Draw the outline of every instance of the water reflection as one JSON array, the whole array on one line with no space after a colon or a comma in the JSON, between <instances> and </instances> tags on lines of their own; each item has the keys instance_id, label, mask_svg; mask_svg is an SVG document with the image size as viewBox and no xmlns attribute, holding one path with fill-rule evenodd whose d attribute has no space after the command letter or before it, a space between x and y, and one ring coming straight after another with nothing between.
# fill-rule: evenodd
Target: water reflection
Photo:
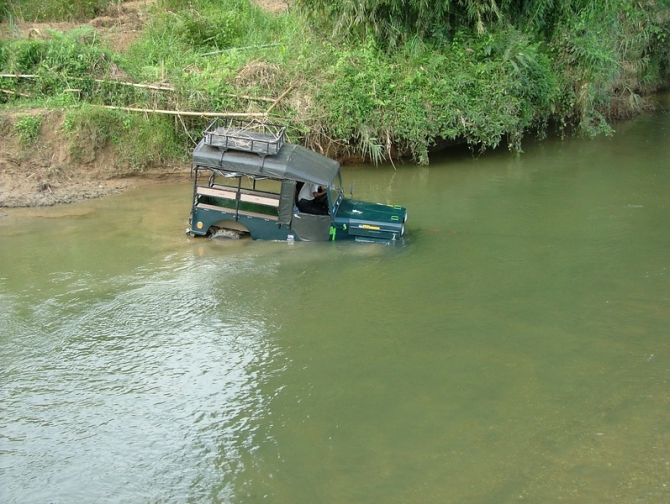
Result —
<instances>
[{"instance_id":1,"label":"water reflection","mask_svg":"<svg viewBox=\"0 0 670 504\"><path fill-rule=\"evenodd\" d=\"M261 442L254 437L257 426L265 414L266 402L258 388L271 370L277 353L270 340L261 302L252 312L243 304L225 302L236 297L236 277L253 269L253 262L242 258L222 264L182 257L157 271L136 271L132 278L85 278L63 274L51 277L51 297L40 303L3 303L2 331L3 336L3 461L12 462L3 467L3 486L6 495L19 502L64 502L100 500L135 501L139 499L175 501L213 497L224 501L232 499L237 477L244 469L240 454L252 451Z\"/></svg>"},{"instance_id":2,"label":"water reflection","mask_svg":"<svg viewBox=\"0 0 670 504\"><path fill-rule=\"evenodd\" d=\"M8 211L10 221L0 221L0 376L2 380L0 500L66 502L82 500L256 502L660 502L670 500L668 483L667 388L670 270L668 114L659 114L622 125L626 133L613 138L528 141L523 157L497 151L475 159L468 152L425 167L347 167L344 186L355 181L357 198L405 203L410 210L407 248L355 244L227 242L189 239L183 233L191 187L188 183L88 203L43 223L50 211Z\"/></svg>"}]
</instances>

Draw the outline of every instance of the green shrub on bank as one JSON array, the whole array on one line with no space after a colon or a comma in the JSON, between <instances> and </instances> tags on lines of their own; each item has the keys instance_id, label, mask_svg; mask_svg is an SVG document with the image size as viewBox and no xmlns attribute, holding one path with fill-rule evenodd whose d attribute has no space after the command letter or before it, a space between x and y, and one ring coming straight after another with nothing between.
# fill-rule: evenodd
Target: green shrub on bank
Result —
<instances>
[{"instance_id":1,"label":"green shrub on bank","mask_svg":"<svg viewBox=\"0 0 670 504\"><path fill-rule=\"evenodd\" d=\"M633 3L626 0L569 0L558 2L540 0L527 7L518 2L494 2L471 0L426 3L419 0L296 0L296 5L324 30L360 46L371 40L386 53L395 54L420 40L432 48L432 53L450 57L454 49L472 49L483 45L488 59L511 64L518 79L516 83L508 81L508 67L504 69L500 87L518 86L520 93L512 92L512 98L521 98L518 124L522 126L528 122L524 108L528 99L535 110L532 115L541 117L549 110L552 118L562 123L576 125L580 131L588 135L612 132L607 120L641 112L645 102L641 96L670 82L670 0L661 0ZM508 131L515 143L520 130L513 125ZM470 75L479 79L488 79L472 66ZM460 39L466 43L454 47ZM502 122L507 124L503 113Z\"/></svg>"},{"instance_id":2,"label":"green shrub on bank","mask_svg":"<svg viewBox=\"0 0 670 504\"><path fill-rule=\"evenodd\" d=\"M462 139L481 148L495 147L507 138L513 148L520 149L520 141L527 130L542 131L555 110L560 95L556 79L549 59L516 30L510 30L473 38L466 33L458 33L448 50L436 51L434 47L417 41L400 53L388 54L372 43L353 47L348 51L334 50L336 60L328 69L317 95L317 101L323 108L320 115L326 133L335 138L353 139L369 153L389 151L392 145L423 163L428 162L428 151L437 141Z\"/></svg>"},{"instance_id":3,"label":"green shrub on bank","mask_svg":"<svg viewBox=\"0 0 670 504\"><path fill-rule=\"evenodd\" d=\"M63 129L69 142L71 159L78 162L93 162L97 153L109 147L113 149L121 163L138 170L165 164L186 154L183 147L185 143L173 117L152 115L146 118L140 115L122 111L106 109L99 107L83 106L68 110L63 121Z\"/></svg>"},{"instance_id":4,"label":"green shrub on bank","mask_svg":"<svg viewBox=\"0 0 670 504\"><path fill-rule=\"evenodd\" d=\"M179 135L182 126L178 123L178 118L171 116L151 115L146 117L136 114L126 113L122 113L122 127L116 130L113 139L114 148L120 161L135 169L140 170L149 167L163 166L179 156L183 158L188 154L183 147L188 144Z\"/></svg>"},{"instance_id":5,"label":"green shrub on bank","mask_svg":"<svg viewBox=\"0 0 670 504\"><path fill-rule=\"evenodd\" d=\"M143 57L146 63L156 65L162 62L168 67L185 62L190 64L194 58L204 54L234 48L265 44L276 36L281 29L281 20L263 11L256 5L247 0L222 0L218 2L210 2L202 0L175 6L183 2L161 2L162 7L169 4L170 8L165 10L156 8L145 29L141 40L132 47L128 55L131 63L139 56Z\"/></svg>"},{"instance_id":6,"label":"green shrub on bank","mask_svg":"<svg viewBox=\"0 0 670 504\"><path fill-rule=\"evenodd\" d=\"M21 118L17 121L14 127L18 135L20 142L27 145L35 143L38 138L42 123L41 117L34 115L29 115Z\"/></svg>"},{"instance_id":7,"label":"green shrub on bank","mask_svg":"<svg viewBox=\"0 0 670 504\"><path fill-rule=\"evenodd\" d=\"M66 33L50 30L46 39L22 39L4 42L0 46L0 71L5 74L24 75L32 75L37 77L0 79L1 87L17 93L29 94L35 96L51 97L63 92L70 93L74 92L84 96L90 95L93 79L107 74L112 63L111 53L101 46L99 38L92 28L84 26L72 30Z\"/></svg>"}]
</instances>

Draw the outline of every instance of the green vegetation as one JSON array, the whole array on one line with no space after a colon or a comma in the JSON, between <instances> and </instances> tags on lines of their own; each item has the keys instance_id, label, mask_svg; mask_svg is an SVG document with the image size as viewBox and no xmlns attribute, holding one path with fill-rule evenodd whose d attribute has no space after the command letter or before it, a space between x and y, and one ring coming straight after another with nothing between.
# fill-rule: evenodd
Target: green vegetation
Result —
<instances>
[{"instance_id":1,"label":"green vegetation","mask_svg":"<svg viewBox=\"0 0 670 504\"><path fill-rule=\"evenodd\" d=\"M645 96L670 83L670 0L569 0L563 3L550 0L465 0L429 3L416 0L296 0L293 11L273 16L247 0L160 0L149 7L141 37L122 52L114 52L103 34L84 24L64 33L51 30L21 38L13 28L14 19L84 19L118 6L119 2L77 0L22 1L0 0L0 15L7 19L0 47L0 100L6 106L64 107L69 111L64 125L76 151L86 158L91 145L98 150L111 143L124 160L138 168L186 155L208 121L203 117L159 115L104 109L99 106L247 114L267 113L271 122L287 124L290 138L333 155L363 155L375 161L397 155L408 155L426 164L430 148L442 142L464 140L479 151L503 144L520 151L524 135L543 135L552 126L591 135L611 132L609 121L641 112L647 105Z\"/></svg>"},{"instance_id":2,"label":"green vegetation","mask_svg":"<svg viewBox=\"0 0 670 504\"><path fill-rule=\"evenodd\" d=\"M42 122L39 116L30 115L28 116L24 116L16 122L15 129L22 144L33 144L38 138Z\"/></svg>"},{"instance_id":3,"label":"green vegetation","mask_svg":"<svg viewBox=\"0 0 670 504\"><path fill-rule=\"evenodd\" d=\"M62 127L70 141L70 153L73 160L81 162L90 162L94 160L96 152L111 144L114 148L120 161L133 168L140 170L150 165L159 165L168 161L188 154L182 147L187 144L179 134L175 135L175 125L158 116L144 116L126 112L84 105L69 109L65 116Z\"/></svg>"},{"instance_id":4,"label":"green vegetation","mask_svg":"<svg viewBox=\"0 0 670 504\"><path fill-rule=\"evenodd\" d=\"M117 0L42 0L38 1L24 0L0 0L0 20L11 17L19 18L28 21L34 22L57 21L82 21L92 18L101 14L109 4L116 3L121 3Z\"/></svg>"}]
</instances>

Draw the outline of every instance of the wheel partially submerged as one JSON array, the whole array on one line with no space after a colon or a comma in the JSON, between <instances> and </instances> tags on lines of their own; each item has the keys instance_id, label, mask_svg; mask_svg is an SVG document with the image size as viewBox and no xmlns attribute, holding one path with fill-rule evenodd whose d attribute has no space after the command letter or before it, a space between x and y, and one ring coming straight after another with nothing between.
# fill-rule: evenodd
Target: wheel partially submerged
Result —
<instances>
[{"instance_id":1,"label":"wheel partially submerged","mask_svg":"<svg viewBox=\"0 0 670 504\"><path fill-rule=\"evenodd\" d=\"M245 238L250 236L249 232L247 231L223 228L211 228L210 239L216 240L221 239L228 239L237 240Z\"/></svg>"}]
</instances>

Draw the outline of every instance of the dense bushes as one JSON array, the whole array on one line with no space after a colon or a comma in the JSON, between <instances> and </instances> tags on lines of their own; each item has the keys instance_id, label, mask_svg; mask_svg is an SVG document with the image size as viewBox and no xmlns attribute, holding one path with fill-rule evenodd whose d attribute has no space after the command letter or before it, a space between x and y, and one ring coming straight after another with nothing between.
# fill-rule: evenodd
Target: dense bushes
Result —
<instances>
[{"instance_id":1,"label":"dense bushes","mask_svg":"<svg viewBox=\"0 0 670 504\"><path fill-rule=\"evenodd\" d=\"M577 124L584 133L593 134L608 131L607 117L639 113L642 103L639 95L666 84L670 75L670 2L666 0L650 0L634 3L623 0L568 0L564 2L549 0L518 1L465 0L427 3L423 0L296 0L296 4L315 22L338 37L357 45L371 39L389 54L403 50L417 38L426 44L430 53L451 59L455 50L472 49L473 62L465 72L478 80L503 77L499 84L519 103L518 125L523 129L529 122L527 104L536 110L530 114L542 122L548 115ZM482 74L484 60L492 65L503 64L497 72ZM482 136L494 141L497 134L493 131ZM517 137L518 129L513 127L508 132Z\"/></svg>"},{"instance_id":2,"label":"dense bushes","mask_svg":"<svg viewBox=\"0 0 670 504\"><path fill-rule=\"evenodd\" d=\"M339 52L337 61L331 65L317 96L324 109L323 122L331 126L328 130L338 138L356 138L369 151L383 147L388 151L392 145L426 163L428 150L436 141L463 138L480 148L495 147L507 136L514 148L520 148L520 141L525 131L543 129L555 110L560 94L550 61L517 32L511 31L483 37L473 37L465 33L458 33L447 51L435 51L417 41L411 46L407 45L402 53L387 54L369 44L347 52ZM513 43L516 52L504 51Z\"/></svg>"},{"instance_id":3,"label":"dense bushes","mask_svg":"<svg viewBox=\"0 0 670 504\"><path fill-rule=\"evenodd\" d=\"M574 126L586 134L609 132L609 119L639 112L645 106L644 95L670 82L670 11L667 0L648 0L634 4L622 0L512 1L467 0L426 4L424 0L298 0L299 11L310 14L311 27L297 11L273 17L248 0L160 0L151 7L141 38L121 54L106 48L95 30L84 26L63 34L53 31L31 38L6 37L0 44L0 73L36 75L33 79L0 78L1 99L11 104L28 103L80 107L87 104L169 109L256 113L271 110L271 120L287 124L292 141L299 140L333 154L362 154L376 161L400 153L425 163L432 145L451 140L466 140L476 150L505 144L519 150L524 134L543 134L549 125ZM164 144L171 155L186 151L205 125L204 118L162 119L150 124L161 134L160 141L140 135L124 137L127 142L145 142L160 151ZM106 138L120 138L130 117L93 113L91 107L83 107L90 120L107 121L118 131ZM128 82L161 84L161 90L131 86ZM133 155L133 163L140 167L144 161ZM281 102L272 101L288 90ZM149 163L163 158L154 154Z\"/></svg>"}]
</instances>

